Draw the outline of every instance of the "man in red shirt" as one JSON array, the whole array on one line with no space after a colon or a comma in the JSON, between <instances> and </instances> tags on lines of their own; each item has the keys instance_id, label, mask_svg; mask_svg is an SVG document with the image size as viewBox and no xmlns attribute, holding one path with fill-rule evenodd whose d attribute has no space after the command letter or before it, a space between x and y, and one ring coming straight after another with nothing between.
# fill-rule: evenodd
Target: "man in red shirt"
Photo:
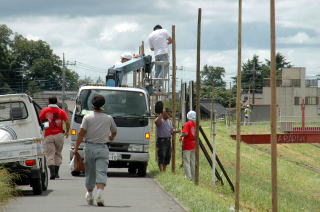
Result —
<instances>
[{"instance_id":1,"label":"man in red shirt","mask_svg":"<svg viewBox=\"0 0 320 212\"><path fill-rule=\"evenodd\" d=\"M59 108L57 104L57 99L54 95L53 97L49 97L49 106L41 110L40 115L40 120L43 122L47 121L49 126L45 126L45 150L47 157L47 162L50 172L50 179L54 180L55 178L59 178L59 167L62 162L62 156L61 154L63 146L64 140L64 136L68 137L69 133L70 125L67 114L64 110ZM65 122L66 128L65 132L63 129L63 122Z\"/></svg>"},{"instance_id":2,"label":"man in red shirt","mask_svg":"<svg viewBox=\"0 0 320 212\"><path fill-rule=\"evenodd\" d=\"M183 153L183 165L186 177L190 179L194 179L195 173L195 128L196 112L194 111L190 111L187 113L187 117L188 121L184 124L182 131L182 134L180 138L181 139L183 143L182 147Z\"/></svg>"}]
</instances>

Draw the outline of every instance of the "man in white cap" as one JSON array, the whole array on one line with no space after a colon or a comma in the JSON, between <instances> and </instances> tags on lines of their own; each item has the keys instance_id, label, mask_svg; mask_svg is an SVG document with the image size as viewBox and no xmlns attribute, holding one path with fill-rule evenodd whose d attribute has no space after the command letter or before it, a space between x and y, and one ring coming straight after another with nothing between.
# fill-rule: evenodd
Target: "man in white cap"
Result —
<instances>
[{"instance_id":1,"label":"man in white cap","mask_svg":"<svg viewBox=\"0 0 320 212\"><path fill-rule=\"evenodd\" d=\"M122 64L123 63L128 61L132 59L132 54L128 52L124 52L126 53L121 54L120 58L120 62L116 63L115 66L116 67ZM128 78L127 74L124 74L123 78L122 79L122 84L120 85L124 86L127 86L127 78Z\"/></svg>"},{"instance_id":2,"label":"man in white cap","mask_svg":"<svg viewBox=\"0 0 320 212\"><path fill-rule=\"evenodd\" d=\"M196 112L191 110L187 113L187 117L188 121L184 124L182 131L182 136L181 134L180 139L183 143L182 147L183 153L183 165L185 173L185 176L190 179L194 179L195 173L195 129L196 123L195 125L196 117Z\"/></svg>"}]
</instances>

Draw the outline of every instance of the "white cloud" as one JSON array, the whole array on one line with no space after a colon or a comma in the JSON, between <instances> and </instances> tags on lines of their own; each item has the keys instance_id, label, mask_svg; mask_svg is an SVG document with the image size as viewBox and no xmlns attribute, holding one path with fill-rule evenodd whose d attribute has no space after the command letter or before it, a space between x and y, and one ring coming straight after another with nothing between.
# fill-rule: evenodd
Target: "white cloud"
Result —
<instances>
[{"instance_id":1,"label":"white cloud","mask_svg":"<svg viewBox=\"0 0 320 212\"><path fill-rule=\"evenodd\" d=\"M288 44L320 44L320 37L310 37L307 33L303 32L298 32L298 33L292 36L288 37L281 37L277 40L279 40L279 43Z\"/></svg>"},{"instance_id":2,"label":"white cloud","mask_svg":"<svg viewBox=\"0 0 320 212\"><path fill-rule=\"evenodd\" d=\"M205 64L226 67L226 78L235 76L237 68L237 50L235 45L229 45L227 51L225 46L236 40L236 25L238 13L238 1L230 0L201 0L197 1L191 0L157 0L152 7L147 5L140 12L128 13L122 8L122 4L113 3L114 10L112 15L104 14L85 16L81 13L68 16L59 14L47 16L42 16L35 12L35 16L28 16L2 17L1 22L8 25L13 31L23 34L27 38L35 40L42 39L48 42L56 54L60 56L64 52L68 60L76 60L100 68L96 70L77 69L81 75L91 75L96 78L100 75L103 79L105 75L101 69L110 67L119 60L119 55L125 51L137 53L139 44L144 40L147 54L154 54L148 48L146 39L155 24L161 24L170 31L171 25L176 24L177 46L177 66L185 66L185 71L179 73L180 79L190 80L195 79L196 57L195 43L196 39L197 8L202 7L203 31L203 40L202 47L207 49L201 51L201 67ZM293 65L306 67L308 74L315 74L315 69L319 71L320 63L318 57L320 51L319 47L308 48L305 44L311 45L320 43L319 13L320 7L319 0L281 0L276 3L276 13L277 27L291 27L294 31L285 33L282 37L277 38L278 44L298 44L303 46L295 49L294 45L285 49L278 49ZM260 25L268 30L269 18L269 1L253 0L243 1L243 23L257 23L253 27ZM259 55L261 60L269 58L270 52L268 47L248 47L243 45L243 63L254 54ZM256 36L256 41L250 37L250 42L261 42L265 43L269 40L265 38L266 31L263 35L260 29ZM152 11L155 5L157 11ZM211 26L218 26L212 30ZM311 33L304 29L310 29ZM220 30L220 34L214 30Z\"/></svg>"},{"instance_id":3,"label":"white cloud","mask_svg":"<svg viewBox=\"0 0 320 212\"><path fill-rule=\"evenodd\" d=\"M38 36L36 36L29 34L25 36L28 40L34 40L35 41L40 40L42 39Z\"/></svg>"}]
</instances>

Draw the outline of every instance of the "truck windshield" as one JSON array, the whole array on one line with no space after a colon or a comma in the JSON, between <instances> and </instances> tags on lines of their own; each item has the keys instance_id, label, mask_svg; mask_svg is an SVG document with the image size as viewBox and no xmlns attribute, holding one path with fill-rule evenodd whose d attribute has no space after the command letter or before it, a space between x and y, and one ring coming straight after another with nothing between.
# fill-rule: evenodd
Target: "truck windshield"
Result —
<instances>
[{"instance_id":1,"label":"truck windshield","mask_svg":"<svg viewBox=\"0 0 320 212\"><path fill-rule=\"evenodd\" d=\"M148 111L147 106L145 94L141 92L116 90L89 89L81 91L77 104L80 104L81 107L77 107L78 113L81 108L81 114L87 114L93 112L92 100L94 96L98 94L104 96L106 101L105 105L103 107L104 112L110 115L115 116L142 116L147 115Z\"/></svg>"}]
</instances>

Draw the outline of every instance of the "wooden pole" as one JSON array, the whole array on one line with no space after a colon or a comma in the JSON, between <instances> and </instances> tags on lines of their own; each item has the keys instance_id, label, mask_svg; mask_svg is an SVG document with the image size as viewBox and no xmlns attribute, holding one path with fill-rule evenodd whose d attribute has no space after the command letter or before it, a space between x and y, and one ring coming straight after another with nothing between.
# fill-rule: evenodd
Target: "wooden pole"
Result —
<instances>
[{"instance_id":1,"label":"wooden pole","mask_svg":"<svg viewBox=\"0 0 320 212\"><path fill-rule=\"evenodd\" d=\"M172 122L174 130L176 129L176 50L175 31L175 25L172 25L172 105L173 103L172 114L173 120ZM175 173L176 169L176 134L174 131L172 138L172 172Z\"/></svg>"},{"instance_id":2,"label":"wooden pole","mask_svg":"<svg viewBox=\"0 0 320 212\"><path fill-rule=\"evenodd\" d=\"M197 58L196 77L196 82L197 80L196 87L196 97L197 95L196 102L196 140L195 159L195 185L199 185L199 173L200 169L199 164L200 166L199 159L199 135L200 115L200 87L201 89L200 80L200 54L201 34L201 8L199 8L198 11L198 17L197 36Z\"/></svg>"},{"instance_id":3,"label":"wooden pole","mask_svg":"<svg viewBox=\"0 0 320 212\"><path fill-rule=\"evenodd\" d=\"M144 71L146 70L141 70L141 87L142 87L146 86L144 84L145 72ZM141 46L141 51L140 56L143 56L144 54L144 41L142 41Z\"/></svg>"},{"instance_id":4,"label":"wooden pole","mask_svg":"<svg viewBox=\"0 0 320 212\"><path fill-rule=\"evenodd\" d=\"M212 130L211 128L212 136L212 145L213 149L212 156L212 184L215 188L216 176L215 172L216 170L216 140L215 142L216 134L216 120L215 105L214 101L215 97L214 87L214 83L213 81L212 88L212 92L211 109L211 120Z\"/></svg>"},{"instance_id":5,"label":"wooden pole","mask_svg":"<svg viewBox=\"0 0 320 212\"><path fill-rule=\"evenodd\" d=\"M135 70L133 73L133 87L137 87L137 73Z\"/></svg>"},{"instance_id":6,"label":"wooden pole","mask_svg":"<svg viewBox=\"0 0 320 212\"><path fill-rule=\"evenodd\" d=\"M138 72L137 75L138 73L137 78L137 83L138 87L141 87L141 69L138 69L137 72ZM139 54L141 54L141 46L139 46Z\"/></svg>"},{"instance_id":7,"label":"wooden pole","mask_svg":"<svg viewBox=\"0 0 320 212\"><path fill-rule=\"evenodd\" d=\"M275 28L275 0L270 0L270 14L271 48L271 61L270 65L271 77L271 164L272 186L272 210L273 212L277 212L278 210L277 186L277 139L276 124L277 120L276 95L276 46L275 35L276 37Z\"/></svg>"},{"instance_id":8,"label":"wooden pole","mask_svg":"<svg viewBox=\"0 0 320 212\"><path fill-rule=\"evenodd\" d=\"M240 208L240 145L241 140L240 115L240 108L241 104L240 100L241 96L241 70L242 50L242 0L239 0L238 17L238 50L237 71L237 94L236 105L237 133L236 141L237 139L236 148L236 178L235 199L235 210L238 212Z\"/></svg>"}]
</instances>

